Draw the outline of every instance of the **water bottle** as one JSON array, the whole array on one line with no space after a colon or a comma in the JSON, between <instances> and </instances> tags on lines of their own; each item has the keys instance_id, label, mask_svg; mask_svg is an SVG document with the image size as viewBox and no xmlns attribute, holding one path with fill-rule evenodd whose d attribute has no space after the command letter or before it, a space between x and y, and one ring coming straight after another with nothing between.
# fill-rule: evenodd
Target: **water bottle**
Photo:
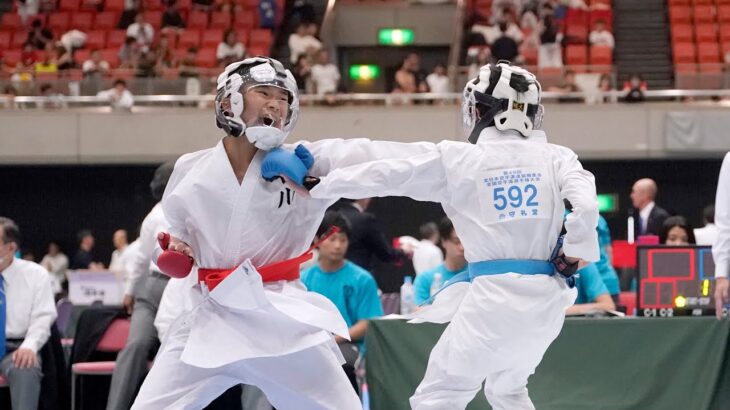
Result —
<instances>
[{"instance_id":1,"label":"water bottle","mask_svg":"<svg viewBox=\"0 0 730 410\"><path fill-rule=\"evenodd\" d=\"M407 315L411 314L415 310L414 295L414 291L412 281L412 277L406 275L404 283L401 287L400 291L401 311L401 315Z\"/></svg>"},{"instance_id":2,"label":"water bottle","mask_svg":"<svg viewBox=\"0 0 730 410\"><path fill-rule=\"evenodd\" d=\"M434 276L430 289L430 295L431 297L435 295L441 288L443 284L442 274L437 272Z\"/></svg>"}]
</instances>

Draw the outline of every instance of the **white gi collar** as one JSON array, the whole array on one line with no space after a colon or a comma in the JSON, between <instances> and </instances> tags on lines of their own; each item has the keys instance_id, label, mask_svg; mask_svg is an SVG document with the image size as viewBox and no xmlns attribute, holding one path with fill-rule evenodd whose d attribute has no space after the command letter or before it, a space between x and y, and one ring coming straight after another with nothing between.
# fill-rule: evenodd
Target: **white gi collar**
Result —
<instances>
[{"instance_id":1,"label":"white gi collar","mask_svg":"<svg viewBox=\"0 0 730 410\"><path fill-rule=\"evenodd\" d=\"M531 135L527 138L522 137L518 132L512 130L500 131L495 127L487 127L481 132L476 144L488 142L492 142L496 140L525 140L533 142L539 142L546 143L547 140L545 132L541 130L533 130Z\"/></svg>"}]
</instances>

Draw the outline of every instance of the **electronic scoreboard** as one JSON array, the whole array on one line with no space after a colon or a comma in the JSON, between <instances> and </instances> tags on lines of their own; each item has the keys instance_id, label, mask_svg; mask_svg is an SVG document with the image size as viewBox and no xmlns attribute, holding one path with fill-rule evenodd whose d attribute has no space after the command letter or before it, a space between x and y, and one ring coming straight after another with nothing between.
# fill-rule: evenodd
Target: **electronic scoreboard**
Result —
<instances>
[{"instance_id":1,"label":"electronic scoreboard","mask_svg":"<svg viewBox=\"0 0 730 410\"><path fill-rule=\"evenodd\" d=\"M637 268L638 272L637 295L637 316L662 317L685 315L715 315L714 291L715 290L714 273L715 266L710 246L638 246L637 251Z\"/></svg>"}]
</instances>

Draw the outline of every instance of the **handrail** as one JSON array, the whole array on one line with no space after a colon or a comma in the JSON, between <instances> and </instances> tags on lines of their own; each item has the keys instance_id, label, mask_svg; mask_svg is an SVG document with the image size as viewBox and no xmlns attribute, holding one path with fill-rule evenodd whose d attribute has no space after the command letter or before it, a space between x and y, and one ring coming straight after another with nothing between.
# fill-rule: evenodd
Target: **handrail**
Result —
<instances>
[{"instance_id":1,"label":"handrail","mask_svg":"<svg viewBox=\"0 0 730 410\"><path fill-rule=\"evenodd\" d=\"M300 96L300 101L305 104L320 103L375 102L381 102L385 104L395 104L414 101L460 102L462 93L419 93L415 94L393 93L352 93L350 94L337 94L326 96L313 95L309 94ZM14 97L0 96L0 104L16 103L21 104L52 104L62 101L67 104L88 104L105 106L109 104L107 99L95 96L69 96L55 97L33 96L20 96ZM670 90L648 90L643 92L646 99L657 99L695 97L730 97L730 89L714 90L685 90L674 89ZM134 95L135 104L180 103L210 103L215 99L213 94L192 96L186 95ZM543 101L553 101L563 99L582 99L587 97L600 98L607 97L613 101L624 97L627 92L615 90L606 92L557 92L551 91L542 93Z\"/></svg>"}]
</instances>

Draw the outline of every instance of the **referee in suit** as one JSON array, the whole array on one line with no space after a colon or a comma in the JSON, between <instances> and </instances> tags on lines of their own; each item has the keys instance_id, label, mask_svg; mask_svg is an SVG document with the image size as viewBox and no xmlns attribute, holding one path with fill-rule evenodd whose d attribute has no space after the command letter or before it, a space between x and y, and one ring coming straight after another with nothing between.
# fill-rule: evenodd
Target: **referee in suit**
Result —
<instances>
[{"instance_id":1,"label":"referee in suit","mask_svg":"<svg viewBox=\"0 0 730 410\"><path fill-rule=\"evenodd\" d=\"M654 203L658 190L657 186L654 180L648 178L644 178L635 182L632 188L630 196L634 207L636 210L634 214L636 216L634 220L634 231L637 237L643 235L654 235L659 236L663 228L664 221L670 216L668 212Z\"/></svg>"}]
</instances>

